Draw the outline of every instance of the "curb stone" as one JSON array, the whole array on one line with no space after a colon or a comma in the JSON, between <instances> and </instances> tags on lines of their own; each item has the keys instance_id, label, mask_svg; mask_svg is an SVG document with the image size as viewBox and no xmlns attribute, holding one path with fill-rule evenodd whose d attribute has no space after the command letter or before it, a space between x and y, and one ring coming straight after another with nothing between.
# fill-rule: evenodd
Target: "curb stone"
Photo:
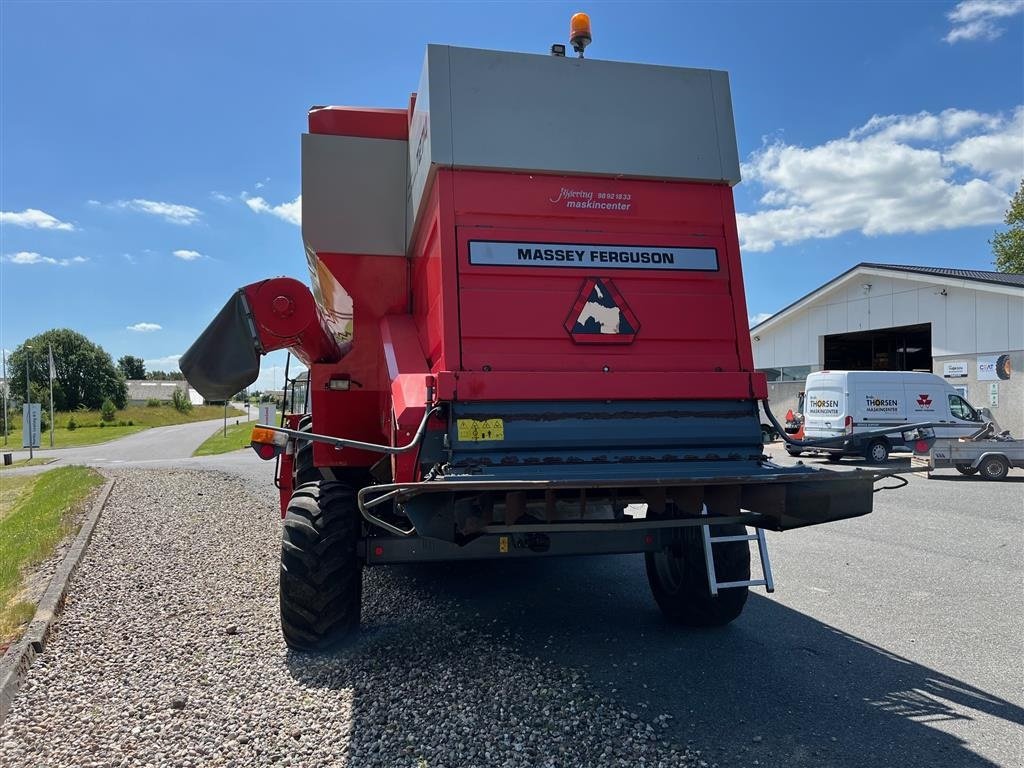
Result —
<instances>
[{"instance_id":1,"label":"curb stone","mask_svg":"<svg viewBox=\"0 0 1024 768\"><path fill-rule=\"evenodd\" d=\"M63 607L70 580L86 550L95 527L115 482L109 478L98 494L71 547L58 567L37 607L34 617L27 627L22 638L12 645L0 660L0 725L4 721L21 686L24 682L35 657L43 651L50 634L53 624Z\"/></svg>"}]
</instances>

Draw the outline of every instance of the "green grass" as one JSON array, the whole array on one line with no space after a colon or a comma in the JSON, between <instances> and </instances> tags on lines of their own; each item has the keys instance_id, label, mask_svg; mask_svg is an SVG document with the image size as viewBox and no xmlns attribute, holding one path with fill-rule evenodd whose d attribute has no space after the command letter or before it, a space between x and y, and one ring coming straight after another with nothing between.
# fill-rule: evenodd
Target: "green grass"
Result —
<instances>
[{"instance_id":1,"label":"green grass","mask_svg":"<svg viewBox=\"0 0 1024 768\"><path fill-rule=\"evenodd\" d=\"M33 466L42 466L56 461L56 458L45 458L35 457L31 459L26 458L24 459L15 460L9 465L0 464L0 471L11 469Z\"/></svg>"},{"instance_id":2,"label":"green grass","mask_svg":"<svg viewBox=\"0 0 1024 768\"><path fill-rule=\"evenodd\" d=\"M223 429L220 429L198 447L192 456L203 456L223 453L249 447L252 428L258 422L254 421L248 422L242 421L236 424L229 423L226 437Z\"/></svg>"},{"instance_id":3,"label":"green grass","mask_svg":"<svg viewBox=\"0 0 1024 768\"><path fill-rule=\"evenodd\" d=\"M56 412L55 416L54 447L59 448L97 444L135 433L151 427L166 426L222 418L224 411L223 406L196 406L187 412L179 412L168 404L158 407L130 406L118 411L113 422L100 427L101 415L99 411ZM12 427L5 450L21 450L22 438L20 419L12 418ZM50 448L50 433L47 429L40 437L40 450ZM78 426L75 430L67 430L68 420L73 417ZM229 420L232 413L238 413L229 408Z\"/></svg>"},{"instance_id":4,"label":"green grass","mask_svg":"<svg viewBox=\"0 0 1024 768\"><path fill-rule=\"evenodd\" d=\"M5 479L0 497L0 645L11 638L34 614L34 605L16 600L22 585L22 570L47 558L60 541L74 532L74 513L91 491L103 483L103 478L97 473L85 467L70 466L60 468L32 476Z\"/></svg>"}]
</instances>

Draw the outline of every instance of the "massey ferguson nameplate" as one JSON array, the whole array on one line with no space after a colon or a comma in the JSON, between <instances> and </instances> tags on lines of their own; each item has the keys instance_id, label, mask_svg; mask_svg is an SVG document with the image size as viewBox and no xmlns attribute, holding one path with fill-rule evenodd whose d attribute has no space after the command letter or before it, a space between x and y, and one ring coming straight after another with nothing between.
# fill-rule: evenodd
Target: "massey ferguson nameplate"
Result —
<instances>
[{"instance_id":1,"label":"massey ferguson nameplate","mask_svg":"<svg viewBox=\"0 0 1024 768\"><path fill-rule=\"evenodd\" d=\"M474 265L501 266L538 266L713 271L718 269L717 254L715 248L682 248L651 246L572 244L479 241L469 241L469 262Z\"/></svg>"}]
</instances>

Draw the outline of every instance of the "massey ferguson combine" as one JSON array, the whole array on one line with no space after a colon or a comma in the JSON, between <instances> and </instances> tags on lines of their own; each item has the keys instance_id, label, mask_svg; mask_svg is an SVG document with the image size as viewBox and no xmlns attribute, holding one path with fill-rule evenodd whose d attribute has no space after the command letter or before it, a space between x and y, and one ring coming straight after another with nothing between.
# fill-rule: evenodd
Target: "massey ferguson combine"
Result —
<instances>
[{"instance_id":1,"label":"massey ferguson combine","mask_svg":"<svg viewBox=\"0 0 1024 768\"><path fill-rule=\"evenodd\" d=\"M226 399L256 380L260 355L286 347L309 368L308 412L254 430L253 445L264 458L280 457L278 480L284 514L279 601L285 641L297 649L326 649L359 626L362 569L391 563L644 552L653 597L669 620L687 626L723 625L741 614L750 585L774 589L763 532L831 522L870 513L876 471L843 472L773 465L763 454L757 401L767 399L766 379L753 368L732 191L741 176L726 72L583 59L590 32L574 17L574 58L555 45L550 56L429 45L418 89L406 109L313 107L302 143L302 232L312 289L289 277L263 280L240 289L180 361L188 380L208 399ZM764 578L751 579L749 541L757 541Z\"/></svg>"}]
</instances>

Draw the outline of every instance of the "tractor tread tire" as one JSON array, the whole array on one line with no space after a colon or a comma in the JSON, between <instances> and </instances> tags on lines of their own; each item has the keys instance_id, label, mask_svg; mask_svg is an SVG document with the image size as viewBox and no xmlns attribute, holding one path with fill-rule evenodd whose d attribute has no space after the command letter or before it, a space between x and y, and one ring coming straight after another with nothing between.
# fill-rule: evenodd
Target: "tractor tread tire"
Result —
<instances>
[{"instance_id":1,"label":"tractor tread tire","mask_svg":"<svg viewBox=\"0 0 1024 768\"><path fill-rule=\"evenodd\" d=\"M361 533L361 524L352 488L341 483L315 481L297 487L287 508L282 533L280 580L280 610L283 635L288 646L296 650L321 651L335 647L359 627L362 585L362 568L357 549Z\"/></svg>"},{"instance_id":2,"label":"tractor tread tire","mask_svg":"<svg viewBox=\"0 0 1024 768\"><path fill-rule=\"evenodd\" d=\"M323 479L322 472L313 464L313 442L309 440L304 440L296 438L293 462L293 487L297 488L308 483L319 481ZM306 415L298 422L297 431L312 432L312 419L311 415Z\"/></svg>"},{"instance_id":3,"label":"tractor tread tire","mask_svg":"<svg viewBox=\"0 0 1024 768\"><path fill-rule=\"evenodd\" d=\"M748 596L748 586L722 589L713 597L709 588L701 531L697 526L681 528L682 545L679 551L651 552L645 554L646 572L654 599L665 616L672 623L687 627L715 627L727 625L741 614ZM750 551L747 541L716 543L712 547L717 579L721 582L750 580ZM711 526L711 536L747 534L746 528L739 524ZM669 566L670 559L678 569L678 582L664 576L664 569Z\"/></svg>"}]
</instances>

